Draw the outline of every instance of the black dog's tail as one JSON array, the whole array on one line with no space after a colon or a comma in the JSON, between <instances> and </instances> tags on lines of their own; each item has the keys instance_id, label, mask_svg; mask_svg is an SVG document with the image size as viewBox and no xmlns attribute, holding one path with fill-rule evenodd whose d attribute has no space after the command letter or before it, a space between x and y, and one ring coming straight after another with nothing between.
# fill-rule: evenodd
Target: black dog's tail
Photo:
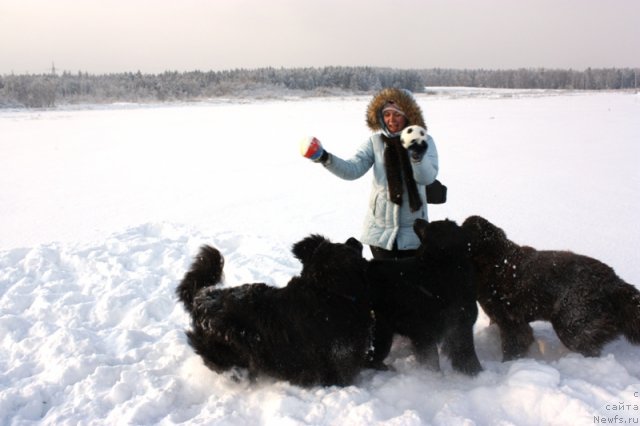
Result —
<instances>
[{"instance_id":1,"label":"black dog's tail","mask_svg":"<svg viewBox=\"0 0 640 426\"><path fill-rule=\"evenodd\" d=\"M631 343L640 344L640 292L633 286L624 282L614 293L615 305L619 308L621 322L620 326L622 331L625 336Z\"/></svg>"},{"instance_id":2,"label":"black dog's tail","mask_svg":"<svg viewBox=\"0 0 640 426\"><path fill-rule=\"evenodd\" d=\"M220 283L223 276L224 258L218 250L208 245L203 245L190 268L177 288L176 293L179 299L184 305L186 310L191 313L193 309L193 301L197 292L202 288Z\"/></svg>"}]
</instances>

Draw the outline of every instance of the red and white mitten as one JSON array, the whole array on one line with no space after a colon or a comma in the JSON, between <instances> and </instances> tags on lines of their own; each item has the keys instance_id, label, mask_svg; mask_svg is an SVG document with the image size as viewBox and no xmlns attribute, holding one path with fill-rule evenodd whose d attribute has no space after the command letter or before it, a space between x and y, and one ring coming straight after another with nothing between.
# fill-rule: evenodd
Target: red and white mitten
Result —
<instances>
[{"instance_id":1,"label":"red and white mitten","mask_svg":"<svg viewBox=\"0 0 640 426\"><path fill-rule=\"evenodd\" d=\"M303 156L315 162L320 161L323 155L324 151L322 145L318 139L314 137L305 137L300 143L300 151Z\"/></svg>"}]
</instances>

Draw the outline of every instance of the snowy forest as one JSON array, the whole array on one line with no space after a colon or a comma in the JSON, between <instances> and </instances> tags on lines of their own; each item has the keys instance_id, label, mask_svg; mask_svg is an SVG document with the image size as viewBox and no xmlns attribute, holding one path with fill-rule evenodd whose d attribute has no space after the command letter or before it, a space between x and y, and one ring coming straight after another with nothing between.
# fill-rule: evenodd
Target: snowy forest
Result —
<instances>
[{"instance_id":1,"label":"snowy forest","mask_svg":"<svg viewBox=\"0 0 640 426\"><path fill-rule=\"evenodd\" d=\"M582 71L553 69L475 70L442 69L406 70L387 68L361 67L281 68L241 69L222 71L197 71L183 72L169 71L158 74L144 74L139 71L112 74L94 75L84 72L73 73L66 71L58 73L53 65L50 72L41 74L0 75L0 108L44 108L67 104L127 102L152 102L185 101L225 97L272 97L292 95L299 96L321 96L350 93L366 93L389 86L406 88L415 92L424 92L426 87L454 86L492 88L578 90L604 90L637 89L640 69L628 68L587 69Z\"/></svg>"}]
</instances>

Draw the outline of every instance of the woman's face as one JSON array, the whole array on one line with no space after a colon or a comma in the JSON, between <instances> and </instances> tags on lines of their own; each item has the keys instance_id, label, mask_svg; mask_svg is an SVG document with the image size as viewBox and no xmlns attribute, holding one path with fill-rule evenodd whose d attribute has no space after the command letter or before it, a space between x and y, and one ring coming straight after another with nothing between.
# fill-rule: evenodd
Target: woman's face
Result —
<instances>
[{"instance_id":1,"label":"woman's face","mask_svg":"<svg viewBox=\"0 0 640 426\"><path fill-rule=\"evenodd\" d=\"M388 110L383 113L383 119L385 124L387 128L391 133L395 133L399 132L406 127L407 122L406 117L402 114L396 111Z\"/></svg>"}]
</instances>

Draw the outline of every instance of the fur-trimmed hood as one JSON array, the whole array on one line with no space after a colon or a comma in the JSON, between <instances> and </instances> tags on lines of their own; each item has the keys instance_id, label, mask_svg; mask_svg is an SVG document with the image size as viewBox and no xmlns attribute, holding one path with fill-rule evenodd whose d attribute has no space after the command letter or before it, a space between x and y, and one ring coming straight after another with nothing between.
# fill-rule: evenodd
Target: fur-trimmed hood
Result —
<instances>
[{"instance_id":1,"label":"fur-trimmed hood","mask_svg":"<svg viewBox=\"0 0 640 426\"><path fill-rule=\"evenodd\" d=\"M367 109L366 116L366 122L369 128L373 131L379 131L383 129L383 125L381 117L381 110L387 101L393 101L404 112L408 122L407 125L417 125L426 128L421 109L412 95L408 90L393 88L385 88L375 94Z\"/></svg>"}]
</instances>

